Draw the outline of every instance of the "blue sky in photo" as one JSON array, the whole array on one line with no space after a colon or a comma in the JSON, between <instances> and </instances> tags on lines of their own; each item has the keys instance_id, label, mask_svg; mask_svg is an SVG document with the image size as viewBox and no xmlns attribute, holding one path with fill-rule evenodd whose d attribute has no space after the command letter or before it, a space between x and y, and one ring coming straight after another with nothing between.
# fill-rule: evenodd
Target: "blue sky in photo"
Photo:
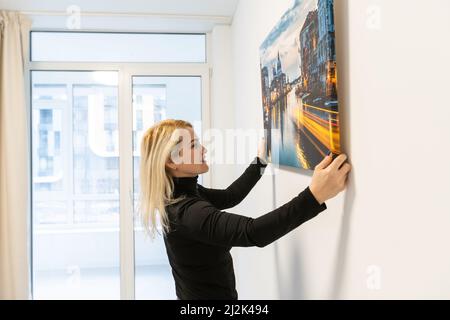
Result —
<instances>
[{"instance_id":1,"label":"blue sky in photo","mask_svg":"<svg viewBox=\"0 0 450 320\"><path fill-rule=\"evenodd\" d=\"M307 16L310 11L317 9L317 0L293 0L291 6L288 10L282 17L263 42L260 47L260 57L262 65L268 67L270 79L272 75L272 66L276 65L278 51L280 54L283 72L286 73L290 81L299 77L300 73L299 35Z\"/></svg>"}]
</instances>

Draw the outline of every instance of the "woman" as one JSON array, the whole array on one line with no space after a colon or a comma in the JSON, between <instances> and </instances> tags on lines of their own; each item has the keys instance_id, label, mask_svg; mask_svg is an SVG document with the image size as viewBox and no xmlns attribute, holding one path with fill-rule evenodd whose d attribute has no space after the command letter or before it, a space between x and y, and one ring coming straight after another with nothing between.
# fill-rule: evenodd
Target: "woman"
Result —
<instances>
[{"instance_id":1,"label":"woman","mask_svg":"<svg viewBox=\"0 0 450 320\"><path fill-rule=\"evenodd\" d=\"M258 154L242 175L227 188L223 190L206 188L197 183L198 175L207 172L209 169L204 157L206 150L199 142L191 124L185 121L169 119L160 122L147 130L142 138L140 178L141 182L141 203L140 210L145 227L154 236L157 231L158 219L163 228L164 240L176 287L177 299L237 299L234 270L230 249L235 246L244 247L254 246L263 247L278 239L327 208L325 201L335 196L345 188L347 174L350 170L350 164L344 163L347 157L341 153L333 162L331 155L327 156L315 168L311 184L290 201L282 206L256 219L223 211L240 203L248 194L260 178L266 166L265 148L260 146Z\"/></svg>"}]
</instances>

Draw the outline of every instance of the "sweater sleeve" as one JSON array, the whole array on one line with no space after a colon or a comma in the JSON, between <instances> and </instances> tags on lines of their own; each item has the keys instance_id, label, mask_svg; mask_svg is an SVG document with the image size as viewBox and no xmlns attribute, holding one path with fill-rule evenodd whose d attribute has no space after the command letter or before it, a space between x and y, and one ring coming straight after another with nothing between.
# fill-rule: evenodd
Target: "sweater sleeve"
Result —
<instances>
[{"instance_id":1,"label":"sweater sleeve","mask_svg":"<svg viewBox=\"0 0 450 320\"><path fill-rule=\"evenodd\" d=\"M233 207L240 203L249 193L259 180L264 171L267 164L258 157L255 157L254 159L240 177L236 180L226 189L212 189L204 187L198 183L197 188L201 196L213 205L218 209L225 209Z\"/></svg>"},{"instance_id":2,"label":"sweater sleeve","mask_svg":"<svg viewBox=\"0 0 450 320\"><path fill-rule=\"evenodd\" d=\"M231 213L217 209L211 204L203 200L196 201L192 203L184 209L180 217L180 223L185 236L209 244L230 247L248 247L252 246L263 247L275 241L281 237L299 226L303 223L311 219L327 208L324 202L321 206L313 195L308 187L287 203L276 209L257 218L253 218Z\"/></svg>"}]
</instances>

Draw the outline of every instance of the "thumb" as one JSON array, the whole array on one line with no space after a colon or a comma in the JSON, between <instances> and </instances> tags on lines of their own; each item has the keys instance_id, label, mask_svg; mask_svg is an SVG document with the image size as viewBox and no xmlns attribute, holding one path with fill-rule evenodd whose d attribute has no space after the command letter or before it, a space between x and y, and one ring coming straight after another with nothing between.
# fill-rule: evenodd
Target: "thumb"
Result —
<instances>
[{"instance_id":1,"label":"thumb","mask_svg":"<svg viewBox=\"0 0 450 320\"><path fill-rule=\"evenodd\" d=\"M266 148L265 138L261 138L259 142L258 149L258 155L264 156Z\"/></svg>"},{"instance_id":2,"label":"thumb","mask_svg":"<svg viewBox=\"0 0 450 320\"><path fill-rule=\"evenodd\" d=\"M316 167L316 169L323 169L327 167L332 161L332 154L330 151L330 154L325 157Z\"/></svg>"}]
</instances>

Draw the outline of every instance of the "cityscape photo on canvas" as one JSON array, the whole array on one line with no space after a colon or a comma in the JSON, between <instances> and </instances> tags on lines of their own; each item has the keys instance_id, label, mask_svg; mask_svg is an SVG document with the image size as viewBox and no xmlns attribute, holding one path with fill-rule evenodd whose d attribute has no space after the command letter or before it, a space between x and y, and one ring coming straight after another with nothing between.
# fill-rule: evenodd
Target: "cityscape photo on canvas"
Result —
<instances>
[{"instance_id":1,"label":"cityscape photo on canvas","mask_svg":"<svg viewBox=\"0 0 450 320\"><path fill-rule=\"evenodd\" d=\"M338 113L334 12L333 0L294 0L292 6L283 16L261 45L260 49L262 94L264 125L266 136L268 158L270 162L282 165L307 169L312 169L331 151L336 154L340 154L339 111Z\"/></svg>"}]
</instances>

